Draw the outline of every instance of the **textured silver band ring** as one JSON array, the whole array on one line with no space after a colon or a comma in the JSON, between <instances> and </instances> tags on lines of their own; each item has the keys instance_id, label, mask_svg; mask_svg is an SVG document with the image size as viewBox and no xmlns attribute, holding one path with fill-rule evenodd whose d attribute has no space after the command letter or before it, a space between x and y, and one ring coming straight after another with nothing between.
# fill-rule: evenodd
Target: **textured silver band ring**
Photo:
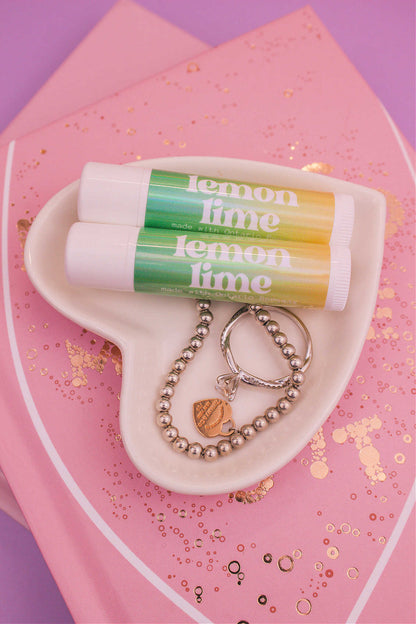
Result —
<instances>
[{"instance_id":1,"label":"textured silver band ring","mask_svg":"<svg viewBox=\"0 0 416 624\"><path fill-rule=\"evenodd\" d=\"M300 330L305 341L306 347L303 364L299 369L303 374L310 365L313 354L312 342L310 334L305 324L291 311L283 307L261 306L245 305L234 314L223 329L220 339L221 350L232 373L217 377L217 388L225 394L229 400L233 400L239 381L253 386L271 389L278 389L286 387L291 381L291 374L275 379L264 379L249 372L238 364L231 349L231 332L243 318L250 314L255 314L264 325L278 346L282 347L288 339L274 320L262 320L258 317L265 318L269 310L276 311L290 319Z\"/></svg>"}]
</instances>

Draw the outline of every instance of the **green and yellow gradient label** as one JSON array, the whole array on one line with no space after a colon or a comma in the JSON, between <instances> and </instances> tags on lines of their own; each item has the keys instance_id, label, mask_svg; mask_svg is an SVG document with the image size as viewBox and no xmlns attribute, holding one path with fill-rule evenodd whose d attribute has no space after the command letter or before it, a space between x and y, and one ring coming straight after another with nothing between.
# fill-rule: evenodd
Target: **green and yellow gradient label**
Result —
<instances>
[{"instance_id":1,"label":"green and yellow gradient label","mask_svg":"<svg viewBox=\"0 0 416 624\"><path fill-rule=\"evenodd\" d=\"M264 239L299 240L322 244L329 243L333 226L335 207L335 199L332 193L298 190L274 186L263 186L252 183L231 181L194 175L153 170L150 178L145 220L146 227L226 235L256 237Z\"/></svg>"},{"instance_id":2,"label":"green and yellow gradient label","mask_svg":"<svg viewBox=\"0 0 416 624\"><path fill-rule=\"evenodd\" d=\"M136 291L194 298L209 298L219 300L276 305L311 307L324 307L328 290L330 267L330 248L326 245L316 245L307 243L252 239L239 239L211 234L186 233L174 231L143 228L139 231L135 257L134 287Z\"/></svg>"}]
</instances>

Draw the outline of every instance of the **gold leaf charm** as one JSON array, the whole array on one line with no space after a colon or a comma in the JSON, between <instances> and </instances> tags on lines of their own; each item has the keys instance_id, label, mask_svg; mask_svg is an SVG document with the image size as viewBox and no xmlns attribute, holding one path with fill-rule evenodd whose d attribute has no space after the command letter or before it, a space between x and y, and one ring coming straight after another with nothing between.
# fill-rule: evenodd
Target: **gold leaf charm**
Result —
<instances>
[{"instance_id":1,"label":"gold leaf charm","mask_svg":"<svg viewBox=\"0 0 416 624\"><path fill-rule=\"evenodd\" d=\"M193 404L193 413L195 425L199 432L206 437L215 437L221 435L227 436L231 434L235 428L235 424L231 416L232 410L229 403L221 399L214 398L199 401ZM226 423L230 423L230 429L223 432L223 427Z\"/></svg>"}]
</instances>

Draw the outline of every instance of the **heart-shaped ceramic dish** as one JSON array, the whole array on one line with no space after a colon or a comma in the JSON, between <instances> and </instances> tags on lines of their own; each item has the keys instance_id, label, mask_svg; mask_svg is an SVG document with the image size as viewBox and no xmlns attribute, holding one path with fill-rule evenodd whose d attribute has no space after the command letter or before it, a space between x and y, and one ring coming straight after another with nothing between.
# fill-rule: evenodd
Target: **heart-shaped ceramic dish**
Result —
<instances>
[{"instance_id":1,"label":"heart-shaped ceramic dish","mask_svg":"<svg viewBox=\"0 0 416 624\"><path fill-rule=\"evenodd\" d=\"M77 219L78 182L69 185L52 198L39 213L30 229L25 248L25 265L33 285L50 304L69 319L117 344L122 352L123 370L120 406L120 429L125 449L137 469L151 480L169 490L190 494L213 494L229 492L248 487L280 469L300 452L334 409L348 382L358 361L374 311L384 247L385 199L380 192L325 176L269 164L232 159L205 157L152 159L135 165L292 187L346 193L354 196L356 208L355 222L351 244L352 270L349 298L344 311L294 310L307 326L313 339L314 356L299 400L291 412L236 452L212 462L194 460L174 452L163 439L154 419L159 391L172 364L187 343L198 320L193 300L134 293L124 293L71 286L66 279L64 269L64 247L69 228ZM192 411L193 402L216 396L215 385L216 376L229 371L219 348L219 337L225 323L240 306L234 304L213 302L214 321L209 338L183 375L172 400L172 414L179 431L191 441L208 442L194 429ZM233 333L233 348L242 365L259 375L270 378L287 372L264 332L254 321L247 317ZM274 403L283 392L242 387L233 403L234 418L238 426L249 423ZM294 326L278 314L273 313L301 354L304 345Z\"/></svg>"}]
</instances>

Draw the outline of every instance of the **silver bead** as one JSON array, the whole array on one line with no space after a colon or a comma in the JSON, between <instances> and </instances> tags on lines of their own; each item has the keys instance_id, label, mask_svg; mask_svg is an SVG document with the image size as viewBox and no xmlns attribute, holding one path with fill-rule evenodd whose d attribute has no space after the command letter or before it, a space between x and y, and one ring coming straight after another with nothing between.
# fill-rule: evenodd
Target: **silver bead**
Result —
<instances>
[{"instance_id":1,"label":"silver bead","mask_svg":"<svg viewBox=\"0 0 416 624\"><path fill-rule=\"evenodd\" d=\"M156 422L159 427L164 428L170 425L172 421L172 416L167 412L159 412L156 416Z\"/></svg>"},{"instance_id":2,"label":"silver bead","mask_svg":"<svg viewBox=\"0 0 416 624\"><path fill-rule=\"evenodd\" d=\"M273 320L269 320L265 325L266 329L269 334L273 335L278 332L280 328L279 324L275 321Z\"/></svg>"},{"instance_id":3,"label":"silver bead","mask_svg":"<svg viewBox=\"0 0 416 624\"><path fill-rule=\"evenodd\" d=\"M257 311L255 315L257 320L261 323L263 324L267 323L270 319L271 318L270 314L267 310L263 309L261 309Z\"/></svg>"},{"instance_id":4,"label":"silver bead","mask_svg":"<svg viewBox=\"0 0 416 624\"><path fill-rule=\"evenodd\" d=\"M288 343L282 347L282 355L286 358L288 359L292 357L295 353L295 348L292 344Z\"/></svg>"},{"instance_id":5,"label":"silver bead","mask_svg":"<svg viewBox=\"0 0 416 624\"><path fill-rule=\"evenodd\" d=\"M189 348L184 348L181 353L181 357L187 362L191 361L194 357L194 355L195 355L193 350Z\"/></svg>"},{"instance_id":6,"label":"silver bead","mask_svg":"<svg viewBox=\"0 0 416 624\"><path fill-rule=\"evenodd\" d=\"M244 437L247 440L253 439L256 436L257 432L253 425L249 424L247 424L240 428L240 432Z\"/></svg>"},{"instance_id":7,"label":"silver bead","mask_svg":"<svg viewBox=\"0 0 416 624\"><path fill-rule=\"evenodd\" d=\"M162 431L162 435L167 442L172 442L177 438L178 434L178 429L173 426L169 426Z\"/></svg>"},{"instance_id":8,"label":"silver bead","mask_svg":"<svg viewBox=\"0 0 416 624\"><path fill-rule=\"evenodd\" d=\"M266 410L264 415L267 420L270 424L272 424L276 422L280 419L280 414L276 408L275 407L271 407Z\"/></svg>"},{"instance_id":9,"label":"silver bead","mask_svg":"<svg viewBox=\"0 0 416 624\"><path fill-rule=\"evenodd\" d=\"M177 372L173 371L171 371L167 376L167 381L169 384L176 385L179 381L179 375Z\"/></svg>"},{"instance_id":10,"label":"silver bead","mask_svg":"<svg viewBox=\"0 0 416 624\"><path fill-rule=\"evenodd\" d=\"M213 445L209 445L205 447L203 454L205 460L209 462L213 461L217 459L219 455L218 452L217 447Z\"/></svg>"},{"instance_id":11,"label":"silver bead","mask_svg":"<svg viewBox=\"0 0 416 624\"><path fill-rule=\"evenodd\" d=\"M188 445L187 454L191 459L197 459L201 456L203 448L202 447L198 442L193 442L195 443L191 443Z\"/></svg>"},{"instance_id":12,"label":"silver bead","mask_svg":"<svg viewBox=\"0 0 416 624\"><path fill-rule=\"evenodd\" d=\"M198 336L193 336L190 340L190 345L193 350L197 350L201 348L203 345L203 340Z\"/></svg>"},{"instance_id":13,"label":"silver bead","mask_svg":"<svg viewBox=\"0 0 416 624\"><path fill-rule=\"evenodd\" d=\"M208 324L212 322L213 320L213 314L208 310L204 310L200 312L200 318L201 322Z\"/></svg>"},{"instance_id":14,"label":"silver bead","mask_svg":"<svg viewBox=\"0 0 416 624\"><path fill-rule=\"evenodd\" d=\"M283 414L287 413L291 408L292 406L290 402L287 398L282 398L278 401L277 406L277 408L280 413Z\"/></svg>"},{"instance_id":15,"label":"silver bead","mask_svg":"<svg viewBox=\"0 0 416 624\"><path fill-rule=\"evenodd\" d=\"M209 329L207 325L200 323L202 324L198 324L195 329L196 333L199 337L204 338L208 336L209 334Z\"/></svg>"},{"instance_id":16,"label":"silver bead","mask_svg":"<svg viewBox=\"0 0 416 624\"><path fill-rule=\"evenodd\" d=\"M188 447L188 440L184 437L177 437L174 441L172 445L173 449L178 453L182 453L186 451Z\"/></svg>"},{"instance_id":17,"label":"silver bead","mask_svg":"<svg viewBox=\"0 0 416 624\"><path fill-rule=\"evenodd\" d=\"M300 391L296 387L292 386L289 386L286 390L286 397L287 397L289 401L293 402L297 400L300 395Z\"/></svg>"},{"instance_id":18,"label":"silver bead","mask_svg":"<svg viewBox=\"0 0 416 624\"><path fill-rule=\"evenodd\" d=\"M304 380L304 374L300 371L294 371L292 375L292 381L293 385L298 386L303 384Z\"/></svg>"},{"instance_id":19,"label":"silver bead","mask_svg":"<svg viewBox=\"0 0 416 624\"><path fill-rule=\"evenodd\" d=\"M181 359L176 359L173 365L173 369L177 372L180 373L184 371L186 367L186 363L185 361Z\"/></svg>"},{"instance_id":20,"label":"silver bead","mask_svg":"<svg viewBox=\"0 0 416 624\"><path fill-rule=\"evenodd\" d=\"M208 310L211 304L210 300L198 300L196 303L196 305L197 309L202 310Z\"/></svg>"},{"instance_id":21,"label":"silver bead","mask_svg":"<svg viewBox=\"0 0 416 624\"><path fill-rule=\"evenodd\" d=\"M161 398L157 403L157 409L161 411L169 411L171 404L169 400L165 398Z\"/></svg>"},{"instance_id":22,"label":"silver bead","mask_svg":"<svg viewBox=\"0 0 416 624\"><path fill-rule=\"evenodd\" d=\"M283 347L287 342L287 337L285 333L278 331L273 337L273 339L276 345L280 347Z\"/></svg>"},{"instance_id":23,"label":"silver bead","mask_svg":"<svg viewBox=\"0 0 416 624\"><path fill-rule=\"evenodd\" d=\"M242 447L243 446L245 442L245 438L244 437L241 433L235 432L235 433L231 435L230 440L231 446L232 444L233 449L237 449Z\"/></svg>"},{"instance_id":24,"label":"silver bead","mask_svg":"<svg viewBox=\"0 0 416 624\"><path fill-rule=\"evenodd\" d=\"M267 419L263 416L257 416L253 421L252 423L254 427L258 432L262 431L266 429L268 425L268 423Z\"/></svg>"},{"instance_id":25,"label":"silver bead","mask_svg":"<svg viewBox=\"0 0 416 624\"><path fill-rule=\"evenodd\" d=\"M301 368L303 364L302 358L300 356L294 355L290 358L289 363L290 367L294 370Z\"/></svg>"},{"instance_id":26,"label":"silver bead","mask_svg":"<svg viewBox=\"0 0 416 624\"><path fill-rule=\"evenodd\" d=\"M217 446L218 452L220 456L224 456L228 455L232 452L233 448L230 441L226 439L225 439L218 441Z\"/></svg>"},{"instance_id":27,"label":"silver bead","mask_svg":"<svg viewBox=\"0 0 416 624\"><path fill-rule=\"evenodd\" d=\"M260 311L261 306L257 305L250 305L249 307L249 311L251 314L255 314L259 309Z\"/></svg>"},{"instance_id":28,"label":"silver bead","mask_svg":"<svg viewBox=\"0 0 416 624\"><path fill-rule=\"evenodd\" d=\"M174 390L172 386L168 385L165 386L161 388L160 394L162 398L171 398L174 394Z\"/></svg>"}]
</instances>

